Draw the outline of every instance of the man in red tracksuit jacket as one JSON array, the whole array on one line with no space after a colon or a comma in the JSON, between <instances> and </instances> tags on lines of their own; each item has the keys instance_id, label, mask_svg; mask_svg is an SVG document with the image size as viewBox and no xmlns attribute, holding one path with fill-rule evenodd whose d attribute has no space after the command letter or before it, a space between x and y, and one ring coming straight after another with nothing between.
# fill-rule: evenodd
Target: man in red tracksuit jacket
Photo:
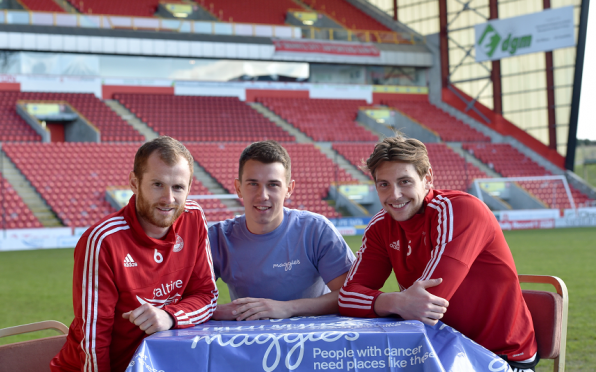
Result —
<instances>
[{"instance_id":1,"label":"man in red tracksuit jacket","mask_svg":"<svg viewBox=\"0 0 596 372\"><path fill-rule=\"evenodd\" d=\"M193 159L187 149L179 142L169 137L160 137L143 145L136 154L134 168L129 177L134 195L122 210L106 217L85 232L74 249L73 302L75 317L70 327L66 343L50 365L52 371L124 371L142 340L149 334L168 329L190 327L209 320L216 307L218 293L215 283L205 217L197 202L186 201L192 179Z\"/></svg>"},{"instance_id":2,"label":"man in red tracksuit jacket","mask_svg":"<svg viewBox=\"0 0 596 372\"><path fill-rule=\"evenodd\" d=\"M409 320L418 320L433 326L439 319L503 358L511 365L514 371L533 371L538 361L537 348L531 315L523 299L512 255L498 223L491 211L480 200L464 192L432 189L433 174L425 146L418 140L406 138L399 134L377 144L367 163L375 182L383 210L372 218L363 236L361 248L339 295L339 308L342 316L371 317L397 315ZM393 269L401 291L392 293L379 292Z\"/></svg>"}]
</instances>

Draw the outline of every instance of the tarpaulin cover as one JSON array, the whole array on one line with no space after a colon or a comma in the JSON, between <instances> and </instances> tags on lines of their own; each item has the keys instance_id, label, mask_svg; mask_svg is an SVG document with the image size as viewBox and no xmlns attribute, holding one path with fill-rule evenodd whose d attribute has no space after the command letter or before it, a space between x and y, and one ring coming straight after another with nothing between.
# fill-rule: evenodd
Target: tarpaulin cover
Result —
<instances>
[{"instance_id":1,"label":"tarpaulin cover","mask_svg":"<svg viewBox=\"0 0 596 372\"><path fill-rule=\"evenodd\" d=\"M455 372L476 371L510 371L509 366L499 357L441 322L434 326L427 326L417 321L406 321L396 318L365 319L331 316L318 316L276 320L239 322L233 321L213 321L188 329L160 332L145 339L139 347L129 365L127 371L169 372L174 371L253 371L257 372L337 370L350 371L451 371Z\"/></svg>"}]
</instances>

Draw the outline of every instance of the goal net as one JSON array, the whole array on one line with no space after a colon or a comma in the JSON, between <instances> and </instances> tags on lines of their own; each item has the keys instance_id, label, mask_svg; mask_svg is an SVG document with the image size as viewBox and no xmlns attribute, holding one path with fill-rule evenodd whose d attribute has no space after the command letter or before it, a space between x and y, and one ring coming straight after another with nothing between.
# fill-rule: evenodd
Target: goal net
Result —
<instances>
[{"instance_id":1,"label":"goal net","mask_svg":"<svg viewBox=\"0 0 596 372\"><path fill-rule=\"evenodd\" d=\"M582 197L578 192L572 192L565 177L553 175L554 176L512 177L502 178L476 179L474 182L474 192L478 198L482 200L491 207L491 203L496 206L502 201L502 208L492 208L496 209L576 209L584 200L575 200Z\"/></svg>"}]
</instances>

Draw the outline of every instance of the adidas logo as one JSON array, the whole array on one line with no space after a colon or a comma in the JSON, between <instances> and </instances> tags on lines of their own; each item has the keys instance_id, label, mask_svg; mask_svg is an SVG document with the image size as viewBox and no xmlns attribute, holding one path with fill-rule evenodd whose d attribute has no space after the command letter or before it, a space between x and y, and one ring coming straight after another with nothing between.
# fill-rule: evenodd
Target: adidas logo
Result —
<instances>
[{"instance_id":1,"label":"adidas logo","mask_svg":"<svg viewBox=\"0 0 596 372\"><path fill-rule=\"evenodd\" d=\"M136 267L137 265L137 264L132 258L129 253L127 255L124 260L124 266L127 267Z\"/></svg>"},{"instance_id":2,"label":"adidas logo","mask_svg":"<svg viewBox=\"0 0 596 372\"><path fill-rule=\"evenodd\" d=\"M400 250L400 241L398 240L395 242L390 244L390 247L395 250Z\"/></svg>"}]
</instances>

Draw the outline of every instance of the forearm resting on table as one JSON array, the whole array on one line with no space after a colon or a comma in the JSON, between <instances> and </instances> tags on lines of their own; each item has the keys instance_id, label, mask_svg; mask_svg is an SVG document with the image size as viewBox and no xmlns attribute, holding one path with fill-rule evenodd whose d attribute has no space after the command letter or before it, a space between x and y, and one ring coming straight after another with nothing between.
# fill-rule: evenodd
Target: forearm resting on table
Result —
<instances>
[{"instance_id":1,"label":"forearm resting on table","mask_svg":"<svg viewBox=\"0 0 596 372\"><path fill-rule=\"evenodd\" d=\"M310 298L293 300L287 302L291 303L293 316L305 316L316 315L335 314L339 312L338 302L339 292L347 276L347 272L342 274L328 282L327 285L331 292L316 298Z\"/></svg>"},{"instance_id":2,"label":"forearm resting on table","mask_svg":"<svg viewBox=\"0 0 596 372\"><path fill-rule=\"evenodd\" d=\"M390 292L388 293L383 293L379 295L374 303L374 310L376 314L380 317L385 317L393 315L400 315L399 313L404 301L403 296L400 296L400 292Z\"/></svg>"},{"instance_id":3,"label":"forearm resting on table","mask_svg":"<svg viewBox=\"0 0 596 372\"><path fill-rule=\"evenodd\" d=\"M287 301L290 310L291 316L306 316L317 315L334 314L338 312L338 302L339 290L336 290L316 298L309 298Z\"/></svg>"},{"instance_id":4,"label":"forearm resting on table","mask_svg":"<svg viewBox=\"0 0 596 372\"><path fill-rule=\"evenodd\" d=\"M434 280L419 281L406 290L399 292L383 293L378 296L374 304L375 313L379 316L383 317L393 315L398 315L407 320L419 320L426 324L433 325L442 318L450 303L444 299L431 294L426 289L440 284L443 279L432 279Z\"/></svg>"},{"instance_id":5,"label":"forearm resting on table","mask_svg":"<svg viewBox=\"0 0 596 372\"><path fill-rule=\"evenodd\" d=\"M223 304L219 305L213 315L213 320L249 320L275 318L289 318L295 316L305 316L314 315L333 314L338 312L338 299L339 289L316 298L299 299L288 301L276 301L267 299L249 298L241 298L227 304Z\"/></svg>"}]
</instances>

